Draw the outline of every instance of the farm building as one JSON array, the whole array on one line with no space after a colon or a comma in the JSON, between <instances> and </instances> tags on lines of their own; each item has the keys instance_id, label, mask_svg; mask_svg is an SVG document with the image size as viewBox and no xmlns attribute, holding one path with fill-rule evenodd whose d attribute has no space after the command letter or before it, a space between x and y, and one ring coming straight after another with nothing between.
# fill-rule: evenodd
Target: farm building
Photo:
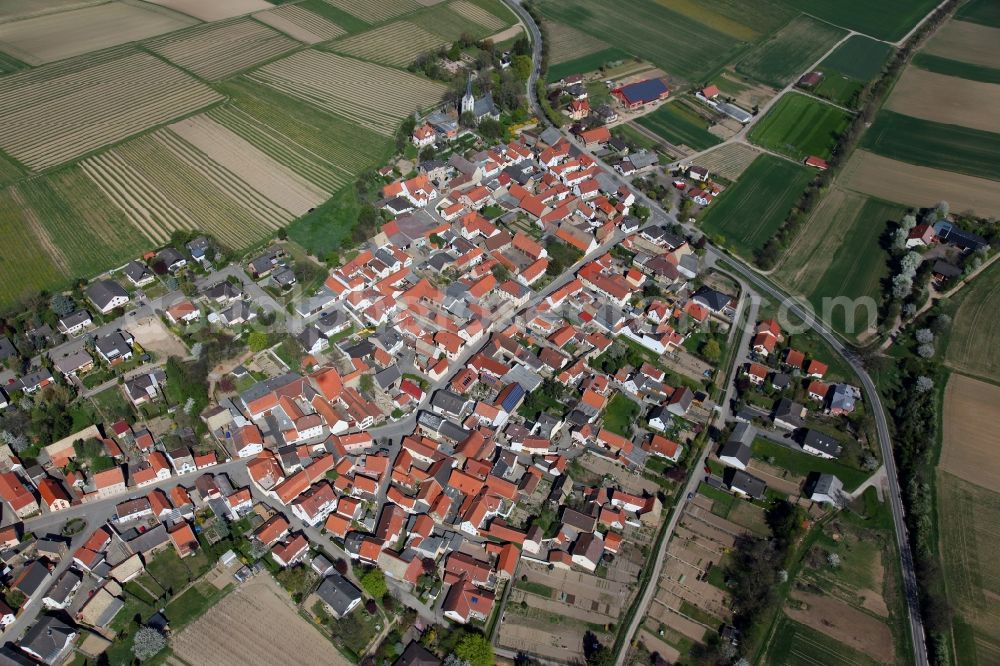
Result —
<instances>
[{"instance_id":1,"label":"farm building","mask_svg":"<svg viewBox=\"0 0 1000 666\"><path fill-rule=\"evenodd\" d=\"M814 87L820 83L823 77L823 73L818 71L811 71L800 78L797 85L804 88L810 88Z\"/></svg>"},{"instance_id":2,"label":"farm building","mask_svg":"<svg viewBox=\"0 0 1000 666\"><path fill-rule=\"evenodd\" d=\"M627 109L635 109L650 103L665 99L669 96L669 91L663 79L655 78L641 81L616 88L612 93Z\"/></svg>"},{"instance_id":3,"label":"farm building","mask_svg":"<svg viewBox=\"0 0 1000 666\"><path fill-rule=\"evenodd\" d=\"M822 171L828 170L828 165L827 161L815 155L811 155L805 159L804 164Z\"/></svg>"}]
</instances>

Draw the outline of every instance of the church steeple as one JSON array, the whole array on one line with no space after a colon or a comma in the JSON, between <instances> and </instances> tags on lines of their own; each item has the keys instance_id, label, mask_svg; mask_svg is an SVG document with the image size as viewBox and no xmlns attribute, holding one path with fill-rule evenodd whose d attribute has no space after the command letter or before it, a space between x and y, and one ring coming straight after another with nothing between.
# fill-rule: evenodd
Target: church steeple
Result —
<instances>
[{"instance_id":1,"label":"church steeple","mask_svg":"<svg viewBox=\"0 0 1000 666\"><path fill-rule=\"evenodd\" d=\"M465 94L461 101L461 114L470 113L474 111L475 101L472 90L472 86L471 73L467 80L467 86Z\"/></svg>"}]
</instances>

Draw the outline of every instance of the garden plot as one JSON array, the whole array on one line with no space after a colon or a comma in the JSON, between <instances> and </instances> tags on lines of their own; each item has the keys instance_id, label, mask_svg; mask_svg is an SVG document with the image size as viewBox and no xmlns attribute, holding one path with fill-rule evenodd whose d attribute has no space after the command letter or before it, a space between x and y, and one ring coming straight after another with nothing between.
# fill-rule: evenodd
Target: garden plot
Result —
<instances>
[{"instance_id":1,"label":"garden plot","mask_svg":"<svg viewBox=\"0 0 1000 666\"><path fill-rule=\"evenodd\" d=\"M448 5L452 10L460 15L464 18L492 31L497 31L507 26L509 22L503 20L482 8L466 0L455 0Z\"/></svg>"},{"instance_id":2,"label":"garden plot","mask_svg":"<svg viewBox=\"0 0 1000 666\"><path fill-rule=\"evenodd\" d=\"M147 0L150 2L205 21L217 21L271 8L273 5L262 0Z\"/></svg>"},{"instance_id":3,"label":"garden plot","mask_svg":"<svg viewBox=\"0 0 1000 666\"><path fill-rule=\"evenodd\" d=\"M138 53L111 60L87 60L82 67L77 65L45 67L4 77L4 89L0 96L0 147L28 167L37 170L57 165L156 125L190 113L223 99L220 95L195 79L151 55Z\"/></svg>"},{"instance_id":4,"label":"garden plot","mask_svg":"<svg viewBox=\"0 0 1000 666\"><path fill-rule=\"evenodd\" d=\"M707 168L711 172L729 180L737 180L761 152L752 146L742 143L729 143L692 160L693 164Z\"/></svg>"},{"instance_id":5,"label":"garden plot","mask_svg":"<svg viewBox=\"0 0 1000 666\"><path fill-rule=\"evenodd\" d=\"M323 0L327 3L371 24L379 23L390 20L400 15L412 12L420 8L421 4L414 0L381 0L377 1L367 0Z\"/></svg>"},{"instance_id":6,"label":"garden plot","mask_svg":"<svg viewBox=\"0 0 1000 666\"><path fill-rule=\"evenodd\" d=\"M346 34L346 31L335 23L315 13L296 5L286 5L275 9L255 14L254 18L278 30L303 43L310 44L331 40Z\"/></svg>"},{"instance_id":7,"label":"garden plot","mask_svg":"<svg viewBox=\"0 0 1000 666\"><path fill-rule=\"evenodd\" d=\"M174 63L205 79L214 80L228 77L237 72L278 56L299 46L298 42L281 33L248 17L225 23L204 25L173 35L146 43L146 47Z\"/></svg>"},{"instance_id":8,"label":"garden plot","mask_svg":"<svg viewBox=\"0 0 1000 666\"><path fill-rule=\"evenodd\" d=\"M345 118L386 136L392 136L402 119L417 111L429 108L440 102L446 91L446 86L404 72L330 53L310 51L303 51L269 64L247 75L248 80L263 84Z\"/></svg>"},{"instance_id":9,"label":"garden plot","mask_svg":"<svg viewBox=\"0 0 1000 666\"><path fill-rule=\"evenodd\" d=\"M363 59L388 65L405 66L415 61L422 53L433 51L448 43L443 38L416 25L407 21L396 21L336 42L329 47L335 51Z\"/></svg>"},{"instance_id":10,"label":"garden plot","mask_svg":"<svg viewBox=\"0 0 1000 666\"><path fill-rule=\"evenodd\" d=\"M0 49L31 65L39 65L171 32L196 23L193 19L150 5L130 4L123 2L110 3L40 16L0 25Z\"/></svg>"},{"instance_id":11,"label":"garden plot","mask_svg":"<svg viewBox=\"0 0 1000 666\"><path fill-rule=\"evenodd\" d=\"M330 664L334 666L348 666L349 663L326 637L299 614L287 595L268 574L260 574L240 586L189 626L171 638L171 647L174 654L186 663L206 663L218 666L241 666L248 663L279 663L291 665ZM235 632L231 629L237 626L268 627L268 631ZM282 640L275 641L274 636L281 636ZM295 646L291 652L287 646Z\"/></svg>"}]
</instances>

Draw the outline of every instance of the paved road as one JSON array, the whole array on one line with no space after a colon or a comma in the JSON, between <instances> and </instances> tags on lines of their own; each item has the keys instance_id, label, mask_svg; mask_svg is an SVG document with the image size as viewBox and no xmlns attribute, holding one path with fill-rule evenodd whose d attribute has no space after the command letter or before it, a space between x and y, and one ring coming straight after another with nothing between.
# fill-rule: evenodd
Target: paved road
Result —
<instances>
[{"instance_id":1,"label":"paved road","mask_svg":"<svg viewBox=\"0 0 1000 666\"><path fill-rule=\"evenodd\" d=\"M918 666L929 664L926 647L926 639L919 607L919 596L913 559L905 523L905 516L885 411L874 383L866 371L858 355L846 346L824 323L819 321L809 312L805 312L799 305L750 266L735 257L729 257L710 245L706 245L710 262L724 258L745 281L780 303L787 304L790 311L804 321L830 344L832 348L848 362L860 378L868 403L873 412L889 489L889 501L892 512L904 583L904 594L907 602L910 630L915 660ZM533 41L534 74L540 69L541 39L540 31L518 0L503 0L529 26ZM651 210L654 221L673 219L655 203L637 191L637 200ZM790 90L789 85L759 111L755 119L763 116L782 94ZM564 135L581 151L587 152L577 139L563 130ZM529 95L540 120L544 118L535 95ZM745 135L754 120L737 136ZM834 47L851 37L852 31Z\"/></svg>"}]
</instances>

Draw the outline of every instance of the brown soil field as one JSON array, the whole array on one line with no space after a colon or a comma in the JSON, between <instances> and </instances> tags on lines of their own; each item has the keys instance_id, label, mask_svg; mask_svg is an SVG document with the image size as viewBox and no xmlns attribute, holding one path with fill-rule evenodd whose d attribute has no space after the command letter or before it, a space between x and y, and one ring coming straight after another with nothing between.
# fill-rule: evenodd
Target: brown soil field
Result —
<instances>
[{"instance_id":1,"label":"brown soil field","mask_svg":"<svg viewBox=\"0 0 1000 666\"><path fill-rule=\"evenodd\" d=\"M213 0L209 3L202 0L148 0L151 2L205 21L215 21L273 8L273 5L263 0Z\"/></svg>"},{"instance_id":2,"label":"brown soil field","mask_svg":"<svg viewBox=\"0 0 1000 666\"><path fill-rule=\"evenodd\" d=\"M340 26L314 13L295 5L285 5L276 9L255 14L254 18L288 35L293 38L308 44L312 44L333 39L341 36L346 33Z\"/></svg>"},{"instance_id":3,"label":"brown soil field","mask_svg":"<svg viewBox=\"0 0 1000 666\"><path fill-rule=\"evenodd\" d=\"M656 653L668 663L678 662L681 658L681 653L674 647L666 643L646 629L642 629L639 633L639 639L650 653Z\"/></svg>"},{"instance_id":4,"label":"brown soil field","mask_svg":"<svg viewBox=\"0 0 1000 666\"><path fill-rule=\"evenodd\" d=\"M106 0L5 0L0 5L0 22L5 22L11 20L19 20L35 16L63 11L93 5L100 4Z\"/></svg>"},{"instance_id":5,"label":"brown soil field","mask_svg":"<svg viewBox=\"0 0 1000 666\"><path fill-rule=\"evenodd\" d=\"M1000 132L1000 114L995 112L1000 105L1000 85L986 83L944 75L908 66L894 87L886 108L908 115L936 122L959 125L991 132Z\"/></svg>"},{"instance_id":6,"label":"brown soil field","mask_svg":"<svg viewBox=\"0 0 1000 666\"><path fill-rule=\"evenodd\" d=\"M128 324L128 331L144 349L165 358L171 356L187 357L189 352L182 342L171 333L159 318L151 317Z\"/></svg>"},{"instance_id":7,"label":"brown soil field","mask_svg":"<svg viewBox=\"0 0 1000 666\"><path fill-rule=\"evenodd\" d=\"M1000 387L958 374L952 374L946 387L944 399L944 442L940 464L941 469L970 482L988 489L996 489L1000 483L1000 429L996 425L1000 412Z\"/></svg>"},{"instance_id":8,"label":"brown soil field","mask_svg":"<svg viewBox=\"0 0 1000 666\"><path fill-rule=\"evenodd\" d=\"M857 150L853 155L841 174L839 182L841 186L890 201L912 206L933 206L941 200L947 200L955 211L971 210L982 216L1000 216L1000 190L994 181L908 164L876 155L867 151Z\"/></svg>"},{"instance_id":9,"label":"brown soil field","mask_svg":"<svg viewBox=\"0 0 1000 666\"><path fill-rule=\"evenodd\" d=\"M240 586L193 623L171 639L171 646L177 657L190 664L212 664L216 666L241 666L245 664L264 663L299 664L306 666L318 664L330 664L334 666L350 666L348 662L328 639L299 614L287 595L269 575L263 572ZM266 627L267 631L233 631L234 627Z\"/></svg>"},{"instance_id":10,"label":"brown soil field","mask_svg":"<svg viewBox=\"0 0 1000 666\"><path fill-rule=\"evenodd\" d=\"M940 28L924 49L927 53L943 57L995 68L1000 60L1000 29L963 21L950 21Z\"/></svg>"},{"instance_id":11,"label":"brown soil field","mask_svg":"<svg viewBox=\"0 0 1000 666\"><path fill-rule=\"evenodd\" d=\"M762 152L751 146L741 143L729 143L692 160L693 164L707 168L712 172L730 180L737 180L756 157Z\"/></svg>"},{"instance_id":12,"label":"brown soil field","mask_svg":"<svg viewBox=\"0 0 1000 666\"><path fill-rule=\"evenodd\" d=\"M116 2L41 16L18 21L0 26L0 49L32 65L38 65L167 33L197 23L193 19L161 9L153 5L139 6Z\"/></svg>"},{"instance_id":13,"label":"brown soil field","mask_svg":"<svg viewBox=\"0 0 1000 666\"><path fill-rule=\"evenodd\" d=\"M882 622L834 598L796 591L790 596L794 600L806 603L809 608L802 610L785 605L785 613L791 618L865 654L882 663L894 663L894 644L892 634L888 626Z\"/></svg>"},{"instance_id":14,"label":"brown soil field","mask_svg":"<svg viewBox=\"0 0 1000 666\"><path fill-rule=\"evenodd\" d=\"M522 24L518 23L487 38L495 44L499 44L519 36L523 30Z\"/></svg>"},{"instance_id":15,"label":"brown soil field","mask_svg":"<svg viewBox=\"0 0 1000 666\"><path fill-rule=\"evenodd\" d=\"M608 44L590 37L584 33L564 24L555 22L545 21L544 24L547 30L550 55L550 61L554 64L565 62L608 48Z\"/></svg>"}]
</instances>

